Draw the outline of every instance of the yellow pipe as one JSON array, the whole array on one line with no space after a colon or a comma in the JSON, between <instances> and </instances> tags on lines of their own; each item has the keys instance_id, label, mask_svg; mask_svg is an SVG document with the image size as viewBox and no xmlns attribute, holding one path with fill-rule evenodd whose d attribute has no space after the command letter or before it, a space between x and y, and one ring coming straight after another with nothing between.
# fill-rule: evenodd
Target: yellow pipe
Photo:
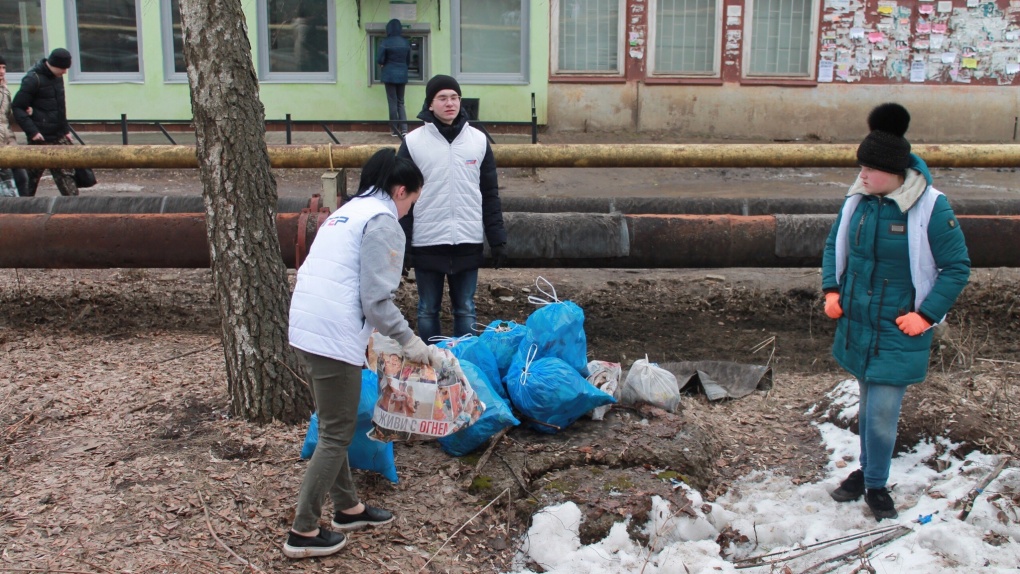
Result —
<instances>
[{"instance_id":1,"label":"yellow pipe","mask_svg":"<svg viewBox=\"0 0 1020 574\"><path fill-rule=\"evenodd\" d=\"M856 144L499 144L492 146L499 167L575 167L598 168L643 167L856 167ZM194 146L156 145L20 146L0 146L0 168L90 167L100 169L140 168L173 169L198 167ZM913 149L930 167L993 168L1020 167L1020 144L918 144ZM277 145L267 146L272 168L357 168L362 166L372 154L385 145L364 145L344 146L324 145Z\"/></svg>"}]
</instances>

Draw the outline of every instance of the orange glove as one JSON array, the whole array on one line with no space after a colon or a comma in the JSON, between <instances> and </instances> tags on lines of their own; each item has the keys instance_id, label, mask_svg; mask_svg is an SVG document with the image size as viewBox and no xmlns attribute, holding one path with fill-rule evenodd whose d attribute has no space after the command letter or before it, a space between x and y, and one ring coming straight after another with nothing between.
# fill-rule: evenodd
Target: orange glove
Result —
<instances>
[{"instance_id":1,"label":"orange glove","mask_svg":"<svg viewBox=\"0 0 1020 574\"><path fill-rule=\"evenodd\" d=\"M835 292L825 293L825 299L824 310L827 316L833 320L838 319L844 314L839 301L840 297L838 293Z\"/></svg>"},{"instance_id":2,"label":"orange glove","mask_svg":"<svg viewBox=\"0 0 1020 574\"><path fill-rule=\"evenodd\" d=\"M916 336L925 332L931 325L929 322L916 312L911 312L897 318L896 323L900 330L909 336Z\"/></svg>"}]
</instances>

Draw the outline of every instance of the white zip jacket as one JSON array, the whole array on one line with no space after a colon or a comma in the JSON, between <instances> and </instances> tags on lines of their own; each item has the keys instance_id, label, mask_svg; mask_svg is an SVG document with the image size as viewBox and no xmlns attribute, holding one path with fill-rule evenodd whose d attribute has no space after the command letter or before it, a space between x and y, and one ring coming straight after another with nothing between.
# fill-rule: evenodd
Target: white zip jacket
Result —
<instances>
[{"instance_id":1,"label":"white zip jacket","mask_svg":"<svg viewBox=\"0 0 1020 574\"><path fill-rule=\"evenodd\" d=\"M435 245L480 244L484 242L484 229L482 219L482 198L480 188L480 170L487 148L485 134L467 124L452 142L448 142L431 122L406 135L405 142L412 159L423 173L425 181L421 194L414 207L414 221L411 244L416 247Z\"/></svg>"},{"instance_id":2,"label":"white zip jacket","mask_svg":"<svg viewBox=\"0 0 1020 574\"><path fill-rule=\"evenodd\" d=\"M299 269L290 309L289 339L292 346L310 353L357 365L363 365L369 337L374 327L404 345L413 335L391 298L400 281L399 269L404 238L398 223L396 205L384 193L354 198L332 214L319 229L308 256ZM371 220L381 215L386 218L376 237L368 236L370 244L363 245L367 229L377 225ZM367 298L362 292L363 288L371 292ZM363 263L371 263L365 272L362 267Z\"/></svg>"}]
</instances>

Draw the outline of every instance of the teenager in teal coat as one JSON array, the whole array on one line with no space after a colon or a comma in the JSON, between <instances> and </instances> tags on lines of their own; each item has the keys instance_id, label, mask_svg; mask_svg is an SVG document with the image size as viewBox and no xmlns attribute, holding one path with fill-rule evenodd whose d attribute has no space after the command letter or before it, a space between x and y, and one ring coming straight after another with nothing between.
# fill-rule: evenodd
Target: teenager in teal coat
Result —
<instances>
[{"instance_id":1,"label":"teenager in teal coat","mask_svg":"<svg viewBox=\"0 0 1020 574\"><path fill-rule=\"evenodd\" d=\"M861 470L856 470L830 495L839 502L855 500L863 496L877 519L897 517L887 484L902 399L908 385L921 382L926 378L932 339L932 326L942 321L969 279L970 262L962 231L946 197L932 186L930 174L922 159L910 153L910 143L903 137L911 119L906 109L895 103L876 107L867 118L871 131L856 151L861 172L849 192L827 239L823 257L822 280L826 314L838 322L832 352L838 363L857 379L860 386L859 421Z\"/></svg>"}]
</instances>

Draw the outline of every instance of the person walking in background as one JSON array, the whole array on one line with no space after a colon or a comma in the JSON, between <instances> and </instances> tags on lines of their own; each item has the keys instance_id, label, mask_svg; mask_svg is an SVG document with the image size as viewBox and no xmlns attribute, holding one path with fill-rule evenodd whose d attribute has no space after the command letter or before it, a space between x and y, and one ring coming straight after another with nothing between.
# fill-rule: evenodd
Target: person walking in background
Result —
<instances>
[{"instance_id":1,"label":"person walking in background","mask_svg":"<svg viewBox=\"0 0 1020 574\"><path fill-rule=\"evenodd\" d=\"M410 242L410 259L404 266L413 266L419 299L417 313L419 335L426 341L441 335L440 311L444 289L444 283L448 283L453 317L453 337L472 333L476 318L474 299L479 269L484 263L483 240L488 240L495 268L505 263L507 234L504 225L499 195L496 165L492 150L484 133L469 125L467 115L461 107L461 87L455 79L446 75L436 75L427 82L424 106L418 117L426 123L409 133L398 150L398 156L409 158L423 171L425 182L419 203L400 221Z\"/></svg>"},{"instance_id":2,"label":"person walking in background","mask_svg":"<svg viewBox=\"0 0 1020 574\"><path fill-rule=\"evenodd\" d=\"M26 136L29 145L73 145L70 127L67 120L63 77L71 66L71 54L65 48L55 48L46 59L39 62L23 76L20 89L13 99L14 116ZM74 171L51 167L50 172L61 194L67 196L78 196L78 188L74 178ZM28 183L26 195L34 196L44 169L28 169Z\"/></svg>"},{"instance_id":3,"label":"person walking in background","mask_svg":"<svg viewBox=\"0 0 1020 574\"><path fill-rule=\"evenodd\" d=\"M863 497L877 520L898 516L887 486L902 401L908 385L922 382L926 377L932 340L932 326L941 322L969 280L970 262L964 236L946 197L932 186L931 176L923 160L912 153L910 144L904 137L911 118L906 108L892 102L875 107L867 118L870 132L856 151L861 173L850 189L825 243L822 276L826 315L837 322L832 352L838 363L857 379L860 391L858 412L861 468L852 472L830 495L835 501L848 502Z\"/></svg>"},{"instance_id":4,"label":"person walking in background","mask_svg":"<svg viewBox=\"0 0 1020 574\"><path fill-rule=\"evenodd\" d=\"M380 79L384 83L387 97L391 135L403 138L407 133L407 120L404 101L405 89L408 79L408 72L411 56L410 42L402 36L402 25L399 19L391 19L386 26L386 37L379 44L376 56L376 63L381 66L381 74Z\"/></svg>"},{"instance_id":5,"label":"person walking in background","mask_svg":"<svg viewBox=\"0 0 1020 574\"><path fill-rule=\"evenodd\" d=\"M8 87L6 77L6 59L0 55L0 146L16 145L16 137L12 125L14 121L11 92ZM14 182L18 196L27 196L28 175L26 169L16 168L7 168L11 179Z\"/></svg>"},{"instance_id":6,"label":"person walking in background","mask_svg":"<svg viewBox=\"0 0 1020 574\"><path fill-rule=\"evenodd\" d=\"M375 329L402 344L404 358L416 362L430 362L430 348L413 333L393 299L400 282L405 238L398 222L418 198L425 178L410 160L397 158L393 149L383 149L375 153L363 167L357 194L327 219L319 229L308 256L299 269L289 314L289 340L307 366L318 415L319 442L306 470L299 495L295 517L282 551L291 559L335 554L347 543L344 535L319 526L325 494L329 493L335 511L331 527L346 530L389 523L395 517L389 512L360 502L349 466L348 451L355 432L362 382L362 373L370 334Z\"/></svg>"}]
</instances>

